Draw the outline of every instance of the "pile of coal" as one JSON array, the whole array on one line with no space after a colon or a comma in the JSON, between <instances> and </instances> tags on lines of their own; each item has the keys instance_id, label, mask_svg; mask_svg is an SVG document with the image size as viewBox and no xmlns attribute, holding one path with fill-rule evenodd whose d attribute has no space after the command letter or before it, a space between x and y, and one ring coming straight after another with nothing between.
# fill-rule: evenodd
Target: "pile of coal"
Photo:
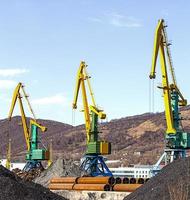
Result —
<instances>
[{"instance_id":1,"label":"pile of coal","mask_svg":"<svg viewBox=\"0 0 190 200\"><path fill-rule=\"evenodd\" d=\"M149 180L149 181L134 192L124 198L124 200L186 200L190 199L190 157L186 158L185 158L177 160L163 168L159 174Z\"/></svg>"},{"instance_id":2,"label":"pile of coal","mask_svg":"<svg viewBox=\"0 0 190 200\"><path fill-rule=\"evenodd\" d=\"M30 181L26 181L22 179L12 172L0 165L0 200L64 200L66 199L52 192L48 189L38 184L36 184Z\"/></svg>"}]
</instances>

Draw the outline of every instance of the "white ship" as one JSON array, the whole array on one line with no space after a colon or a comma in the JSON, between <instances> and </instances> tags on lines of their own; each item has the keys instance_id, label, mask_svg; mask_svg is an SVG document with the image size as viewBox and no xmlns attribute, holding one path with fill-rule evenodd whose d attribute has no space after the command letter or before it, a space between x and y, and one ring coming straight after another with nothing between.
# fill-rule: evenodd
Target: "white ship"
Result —
<instances>
[{"instance_id":1,"label":"white ship","mask_svg":"<svg viewBox=\"0 0 190 200\"><path fill-rule=\"evenodd\" d=\"M123 167L113 168L109 168L113 175L113 176L117 177L121 177L136 178L151 178L153 175L153 166L151 165L135 165L132 167Z\"/></svg>"},{"instance_id":2,"label":"white ship","mask_svg":"<svg viewBox=\"0 0 190 200\"><path fill-rule=\"evenodd\" d=\"M110 171L112 172L113 176L118 177L136 178L150 178L156 175L165 165L161 165L161 163L165 158L166 160L166 153L164 152L159 159L154 165L135 165L128 167L121 167L113 168L109 167ZM118 160L109 160L111 161L106 161L107 164L112 163L117 163L122 161Z\"/></svg>"}]
</instances>

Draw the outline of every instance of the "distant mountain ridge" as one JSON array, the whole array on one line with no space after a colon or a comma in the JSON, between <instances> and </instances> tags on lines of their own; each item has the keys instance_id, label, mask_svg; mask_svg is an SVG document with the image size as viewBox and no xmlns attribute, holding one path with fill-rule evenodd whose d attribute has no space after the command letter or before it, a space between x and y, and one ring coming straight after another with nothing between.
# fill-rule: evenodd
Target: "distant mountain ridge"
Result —
<instances>
[{"instance_id":1,"label":"distant mountain ridge","mask_svg":"<svg viewBox=\"0 0 190 200\"><path fill-rule=\"evenodd\" d=\"M109 122L102 123L99 125L100 137L111 142L112 142L112 154L107 157L110 159L120 159L122 165L135 164L154 164L163 151L164 145L165 118L164 113L145 113L145 114L133 116L112 120ZM86 137L85 129L84 125L75 126L55 121L38 119L39 122L48 128L47 132L39 134L44 145L47 146L52 138L53 142L53 156L55 160L58 157L71 158L79 160L81 156L85 151ZM11 122L6 119L0 120L0 157L5 156L8 142L8 138L12 138L12 158L15 160L24 160L26 148L22 126L18 126L22 119L18 116L12 118ZM182 117L188 119L183 121L183 126L186 131L190 131L190 124L188 117L190 114L190 105L181 110Z\"/></svg>"}]
</instances>

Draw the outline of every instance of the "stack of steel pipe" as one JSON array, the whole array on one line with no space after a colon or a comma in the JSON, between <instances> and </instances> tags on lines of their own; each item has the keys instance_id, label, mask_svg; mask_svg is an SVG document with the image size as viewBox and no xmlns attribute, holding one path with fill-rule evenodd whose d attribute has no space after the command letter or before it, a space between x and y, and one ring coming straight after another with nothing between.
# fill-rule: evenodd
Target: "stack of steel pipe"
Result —
<instances>
[{"instance_id":1,"label":"stack of steel pipe","mask_svg":"<svg viewBox=\"0 0 190 200\"><path fill-rule=\"evenodd\" d=\"M81 191L79 190L100 191L111 191L109 190L118 191L132 192L134 191L143 184L144 184L145 180L140 178L139 179L131 178L124 178L122 179L118 177L117 178L111 177L61 177L59 178L55 178L51 179L49 187L50 190L74 190Z\"/></svg>"},{"instance_id":2,"label":"stack of steel pipe","mask_svg":"<svg viewBox=\"0 0 190 200\"><path fill-rule=\"evenodd\" d=\"M83 190L100 191L110 191L112 187L115 183L115 181L114 177L75 177L63 177L61 178L55 178L51 179L49 187L50 190Z\"/></svg>"}]
</instances>

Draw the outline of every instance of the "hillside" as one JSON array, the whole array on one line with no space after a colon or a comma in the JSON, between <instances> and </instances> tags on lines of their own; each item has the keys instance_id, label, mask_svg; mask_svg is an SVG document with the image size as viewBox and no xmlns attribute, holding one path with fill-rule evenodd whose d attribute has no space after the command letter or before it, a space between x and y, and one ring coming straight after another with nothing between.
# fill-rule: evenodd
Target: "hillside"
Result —
<instances>
[{"instance_id":1,"label":"hillside","mask_svg":"<svg viewBox=\"0 0 190 200\"><path fill-rule=\"evenodd\" d=\"M140 115L127 117L100 124L100 136L111 142L112 142L112 155L108 156L111 159L120 159L122 164L126 165L131 164L150 164L155 163L163 151L164 143L164 139L163 135L165 128L165 118L163 113L148 113ZM85 149L85 134L84 125L74 127L70 125L50 120L41 120L40 118L39 122L46 126L49 130L45 133L41 134L43 144L48 145L50 139L53 139L53 154L55 160L58 157L71 158L79 160ZM24 160L25 151L26 147L22 127L20 124L20 117L16 116L10 122L6 119L0 121L0 157L5 156L6 152L6 148L9 136L12 140L12 157L16 160ZM181 111L183 118L187 119L190 113L190 107L188 106ZM188 120L183 120L183 126L186 131L190 130L190 124Z\"/></svg>"}]
</instances>

